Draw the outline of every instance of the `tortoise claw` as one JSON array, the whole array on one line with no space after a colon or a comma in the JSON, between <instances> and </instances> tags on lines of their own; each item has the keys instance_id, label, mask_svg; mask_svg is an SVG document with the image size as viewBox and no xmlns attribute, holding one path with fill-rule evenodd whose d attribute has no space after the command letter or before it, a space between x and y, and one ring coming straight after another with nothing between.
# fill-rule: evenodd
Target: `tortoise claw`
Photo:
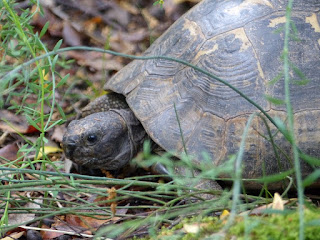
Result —
<instances>
[{"instance_id":1,"label":"tortoise claw","mask_svg":"<svg viewBox=\"0 0 320 240\"><path fill-rule=\"evenodd\" d=\"M151 166L151 171L155 174L166 175L168 176L167 178L171 180L172 180L171 177L169 177L169 173L167 169L164 165L160 163L157 163Z\"/></svg>"}]
</instances>

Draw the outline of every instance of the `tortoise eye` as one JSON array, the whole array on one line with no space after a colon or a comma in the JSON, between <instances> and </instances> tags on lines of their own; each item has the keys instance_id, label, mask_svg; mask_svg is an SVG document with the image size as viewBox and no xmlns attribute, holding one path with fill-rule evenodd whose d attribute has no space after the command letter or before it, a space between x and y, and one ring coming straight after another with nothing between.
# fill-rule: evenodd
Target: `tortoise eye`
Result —
<instances>
[{"instance_id":1,"label":"tortoise eye","mask_svg":"<svg viewBox=\"0 0 320 240\"><path fill-rule=\"evenodd\" d=\"M96 135L92 134L91 134L87 136L87 141L90 143L95 143L98 139L98 137Z\"/></svg>"}]
</instances>

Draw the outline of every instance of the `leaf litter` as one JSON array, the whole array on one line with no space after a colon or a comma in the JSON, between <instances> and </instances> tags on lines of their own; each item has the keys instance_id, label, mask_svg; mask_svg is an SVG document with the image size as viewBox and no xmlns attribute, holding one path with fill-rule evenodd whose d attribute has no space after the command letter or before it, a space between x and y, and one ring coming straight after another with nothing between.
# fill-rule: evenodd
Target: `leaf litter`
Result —
<instances>
[{"instance_id":1,"label":"leaf litter","mask_svg":"<svg viewBox=\"0 0 320 240\"><path fill-rule=\"evenodd\" d=\"M152 1L140 0L138 5L132 2L119 0L105 1L96 0L92 1L64 1L58 0L46 1L42 0L44 15L37 14L33 17L32 22L36 32L40 32L43 26L49 21L50 25L47 32L42 38L51 50L60 38L64 39L62 47L84 45L94 46L134 55L141 55L154 40L197 1L171 0L165 0L163 7L153 6ZM78 236L89 237L98 229L104 225L118 223L133 215L147 216L149 213L144 210L131 210L136 205L140 205L144 203L133 200L111 201L117 196L117 188L105 186L106 196L104 200L101 196L89 193L80 193L72 196L62 190L68 187L62 185L57 189L53 189L50 195L64 201L62 204L57 204L57 212L70 204L91 203L108 201L105 205L99 205L104 210L90 209L83 210L74 214L59 214L52 218L52 223L47 225L39 220L35 221L34 226L41 226L37 230L42 229L41 234L42 239L53 239L66 234ZM76 114L90 99L105 93L101 90L106 78L110 77L127 64L130 60L114 56L99 53L83 51L71 51L64 54L66 60L73 60L72 67L59 69L62 76L70 74L67 84L68 88L58 88L56 94L58 103L70 119L75 118ZM4 110L0 110L0 160L4 165L21 157L19 150L26 142L16 132L26 135L29 139L38 137L40 132L30 125L22 114L15 114L8 110L11 104L7 104ZM11 197L17 201L28 199L33 200L22 205L10 205L9 224L19 224L37 217L35 213L13 213L22 206L26 209L42 209L45 193L39 189L33 191L21 189L24 192L13 191ZM208 236L211 222L219 221L223 224L228 215L228 211L222 211L220 218L206 222L183 222L172 229L177 232L193 236L204 233ZM63 161L63 155L55 153L61 151L60 145L65 127L57 125L46 134L48 141L45 145L45 151L53 161ZM273 202L239 213L238 222L243 221L244 215L259 216L264 215L266 209L271 209L283 211L291 201L282 199L279 195L275 195ZM24 235L28 228L22 226L8 233L3 239L12 238L18 239ZM43 157L29 154L27 158L21 159L30 165L30 160L34 161L31 165L38 170L42 169L36 161ZM17 180L37 180L34 174L24 174L22 178L18 174L13 176ZM107 207L112 212L112 216L102 215ZM10 63L14 64L17 60L7 55ZM138 191L145 190L137 187L129 189ZM35 98L27 98L30 102L35 103ZM107 177L113 178L111 173L105 173ZM6 201L1 199L0 204L4 205ZM56 171L50 167L46 170ZM19 99L15 98L15 102L19 103ZM139 228L135 234L139 235ZM265 215L271 219L272 216Z\"/></svg>"}]
</instances>

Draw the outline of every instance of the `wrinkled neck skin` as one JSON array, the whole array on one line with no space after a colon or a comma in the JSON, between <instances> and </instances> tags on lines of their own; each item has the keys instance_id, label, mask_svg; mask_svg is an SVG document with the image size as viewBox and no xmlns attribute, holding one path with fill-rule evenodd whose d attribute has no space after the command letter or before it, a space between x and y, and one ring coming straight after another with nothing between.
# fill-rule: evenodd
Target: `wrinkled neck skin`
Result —
<instances>
[{"instance_id":1,"label":"wrinkled neck skin","mask_svg":"<svg viewBox=\"0 0 320 240\"><path fill-rule=\"evenodd\" d=\"M113 109L109 111L111 111L116 113L119 114L127 126L127 139L129 143L129 149L122 149L122 151L116 156L115 160L121 161L121 159L126 159L127 163L135 157L143 148L143 144L144 142L148 137L144 129L139 121L134 115L132 111L128 109Z\"/></svg>"},{"instance_id":2,"label":"wrinkled neck skin","mask_svg":"<svg viewBox=\"0 0 320 240\"><path fill-rule=\"evenodd\" d=\"M92 114L82 119L72 121L69 125L66 133L63 139L63 146L65 151L66 157L84 168L112 170L118 170L128 164L132 158L134 158L143 147L143 143L148 137L144 129L139 121L130 109L113 109L106 112L101 112Z\"/></svg>"}]
</instances>

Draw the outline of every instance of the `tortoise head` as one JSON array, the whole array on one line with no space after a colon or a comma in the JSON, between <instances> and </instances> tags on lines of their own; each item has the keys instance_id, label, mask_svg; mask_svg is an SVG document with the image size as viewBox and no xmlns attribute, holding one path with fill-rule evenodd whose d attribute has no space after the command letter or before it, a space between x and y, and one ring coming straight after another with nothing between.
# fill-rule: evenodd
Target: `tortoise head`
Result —
<instances>
[{"instance_id":1,"label":"tortoise head","mask_svg":"<svg viewBox=\"0 0 320 240\"><path fill-rule=\"evenodd\" d=\"M130 110L122 110L111 110L106 112L94 113L82 119L72 121L69 125L66 133L63 138L63 147L67 158L84 167L95 168L100 168L108 170L115 170L119 169L128 163L137 153L140 149L146 134L140 123L134 116Z\"/></svg>"}]
</instances>

